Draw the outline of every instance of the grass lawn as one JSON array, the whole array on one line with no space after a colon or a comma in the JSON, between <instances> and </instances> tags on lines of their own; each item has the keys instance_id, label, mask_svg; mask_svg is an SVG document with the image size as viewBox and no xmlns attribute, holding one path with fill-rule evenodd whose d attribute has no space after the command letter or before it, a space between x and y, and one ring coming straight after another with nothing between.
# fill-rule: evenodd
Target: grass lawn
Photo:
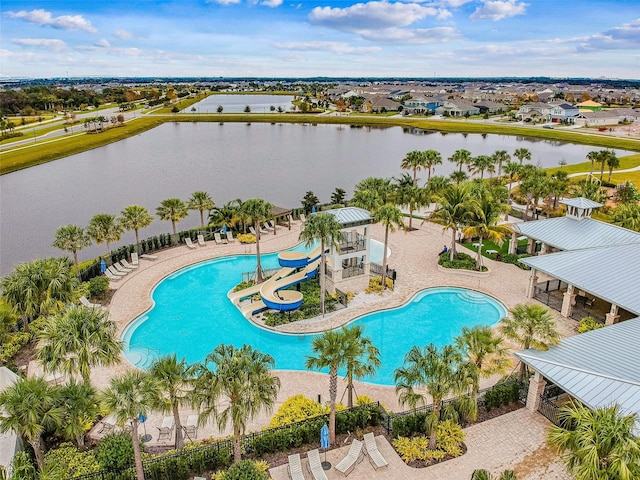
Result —
<instances>
[{"instance_id":1,"label":"grass lawn","mask_svg":"<svg viewBox=\"0 0 640 480\"><path fill-rule=\"evenodd\" d=\"M569 174L587 172L589 172L591 168L591 163L589 162L580 163L571 165L567 165L563 167L557 167L546 169L550 174L560 170L566 171ZM616 171L634 168L640 165L640 154L634 154L618 158L620 161L620 167L614 170L614 177ZM599 177L600 168L600 164L594 164L594 174ZM605 173L603 178L605 182L608 177L608 169L605 164Z\"/></svg>"},{"instance_id":2,"label":"grass lawn","mask_svg":"<svg viewBox=\"0 0 640 480\"><path fill-rule=\"evenodd\" d=\"M495 250L501 255L508 254L510 239L506 238L503 242L501 246L498 244L488 240L483 240L482 251L482 255L487 258L494 259L496 254L488 254L486 250ZM472 256L475 258L475 252L477 252L477 247L474 246L473 243L479 243L476 241L471 241L462 243L463 246L474 252ZM523 239L518 241L518 246L522 246L527 244L527 239Z\"/></svg>"}]
</instances>

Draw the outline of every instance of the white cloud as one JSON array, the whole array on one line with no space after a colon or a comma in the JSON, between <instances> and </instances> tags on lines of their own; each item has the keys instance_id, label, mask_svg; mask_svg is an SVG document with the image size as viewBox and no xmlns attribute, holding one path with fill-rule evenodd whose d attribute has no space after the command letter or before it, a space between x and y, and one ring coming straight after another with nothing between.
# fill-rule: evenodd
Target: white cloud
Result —
<instances>
[{"instance_id":1,"label":"white cloud","mask_svg":"<svg viewBox=\"0 0 640 480\"><path fill-rule=\"evenodd\" d=\"M97 29L92 26L90 21L86 20L82 15L66 15L55 17L49 12L42 9L36 9L29 12L24 10L16 12L7 12L7 16L11 18L23 19L28 22L43 26L50 26L54 28L66 30L81 30L90 33L96 33Z\"/></svg>"},{"instance_id":2,"label":"white cloud","mask_svg":"<svg viewBox=\"0 0 640 480\"><path fill-rule=\"evenodd\" d=\"M93 44L96 46L102 48L110 48L111 46L110 42L106 39L103 38Z\"/></svg>"},{"instance_id":3,"label":"white cloud","mask_svg":"<svg viewBox=\"0 0 640 480\"><path fill-rule=\"evenodd\" d=\"M23 38L13 38L12 43L17 45L29 47L33 47L40 48L53 51L61 51L66 49L66 44L64 41L57 39L45 39Z\"/></svg>"},{"instance_id":4,"label":"white cloud","mask_svg":"<svg viewBox=\"0 0 640 480\"><path fill-rule=\"evenodd\" d=\"M410 29L392 28L377 30L372 30L359 33L362 37L368 40L400 44L421 44L444 43L463 38L453 27L438 27L428 29Z\"/></svg>"},{"instance_id":5,"label":"white cloud","mask_svg":"<svg viewBox=\"0 0 640 480\"><path fill-rule=\"evenodd\" d=\"M605 31L579 40L581 50L602 50L625 49L635 49L640 48L640 18L618 27L615 27Z\"/></svg>"},{"instance_id":6,"label":"white cloud","mask_svg":"<svg viewBox=\"0 0 640 480\"><path fill-rule=\"evenodd\" d=\"M277 49L296 51L315 51L328 52L341 55L346 54L367 54L380 52L383 49L379 47L356 47L344 42L312 41L307 42L299 42L275 43L274 45Z\"/></svg>"},{"instance_id":7,"label":"white cloud","mask_svg":"<svg viewBox=\"0 0 640 480\"><path fill-rule=\"evenodd\" d=\"M265 0L261 2L261 5L267 6L272 8L279 7L283 2L283 0Z\"/></svg>"},{"instance_id":8,"label":"white cloud","mask_svg":"<svg viewBox=\"0 0 640 480\"><path fill-rule=\"evenodd\" d=\"M475 20L480 19L488 19L496 21L501 20L505 18L525 14L527 6L529 5L523 2L518 3L517 0L498 0L490 1L484 1L483 5L477 8L471 16L471 18Z\"/></svg>"},{"instance_id":9,"label":"white cloud","mask_svg":"<svg viewBox=\"0 0 640 480\"><path fill-rule=\"evenodd\" d=\"M119 29L113 32L113 36L114 36L121 39L130 39L134 36L133 35L132 33L126 30L122 29Z\"/></svg>"}]
</instances>

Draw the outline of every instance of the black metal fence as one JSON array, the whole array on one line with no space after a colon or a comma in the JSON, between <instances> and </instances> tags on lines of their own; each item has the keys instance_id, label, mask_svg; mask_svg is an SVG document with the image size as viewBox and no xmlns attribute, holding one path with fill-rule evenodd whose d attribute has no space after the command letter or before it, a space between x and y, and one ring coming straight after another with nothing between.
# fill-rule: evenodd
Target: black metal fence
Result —
<instances>
[{"instance_id":1,"label":"black metal fence","mask_svg":"<svg viewBox=\"0 0 640 480\"><path fill-rule=\"evenodd\" d=\"M543 393L540 397L541 401L538 410L539 414L540 413L555 425L561 426L561 422L559 417L560 407L551 399L545 397Z\"/></svg>"},{"instance_id":2,"label":"black metal fence","mask_svg":"<svg viewBox=\"0 0 640 480\"><path fill-rule=\"evenodd\" d=\"M378 276L381 277L382 275L383 269L382 265L376 263L370 262L370 275ZM386 276L395 283L397 277L397 273L395 269L390 269L387 264Z\"/></svg>"}]
</instances>

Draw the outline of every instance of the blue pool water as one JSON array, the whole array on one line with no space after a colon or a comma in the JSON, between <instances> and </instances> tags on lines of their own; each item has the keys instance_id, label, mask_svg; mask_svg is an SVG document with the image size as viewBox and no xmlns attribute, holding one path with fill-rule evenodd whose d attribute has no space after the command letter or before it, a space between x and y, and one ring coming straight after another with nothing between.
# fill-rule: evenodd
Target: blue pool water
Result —
<instances>
[{"instance_id":1,"label":"blue pool water","mask_svg":"<svg viewBox=\"0 0 640 480\"><path fill-rule=\"evenodd\" d=\"M255 255L242 255L211 260L182 269L167 277L157 285L152 294L154 307L128 325L123 334L125 355L131 363L142 368L148 367L154 358L173 352L191 363L200 361L220 343L232 344L238 347L245 343L273 356L278 370L305 370L304 361L311 353L311 341L314 335L293 335L276 333L256 326L244 318L227 298L227 292L241 281L241 273L255 270ZM380 351L382 364L374 377L366 381L383 385L393 385L393 371L403 363L404 354L414 345L423 346L431 342L439 346L450 343L459 333L462 327L479 324L492 325L506 315L506 308L499 302L486 294L459 288L439 287L420 291L406 304L397 308L380 311L357 318L351 323L362 325L366 334ZM264 268L277 268L277 254L268 254L261 257ZM383 250L378 242L379 257ZM296 250L305 250L301 244Z\"/></svg>"}]
</instances>

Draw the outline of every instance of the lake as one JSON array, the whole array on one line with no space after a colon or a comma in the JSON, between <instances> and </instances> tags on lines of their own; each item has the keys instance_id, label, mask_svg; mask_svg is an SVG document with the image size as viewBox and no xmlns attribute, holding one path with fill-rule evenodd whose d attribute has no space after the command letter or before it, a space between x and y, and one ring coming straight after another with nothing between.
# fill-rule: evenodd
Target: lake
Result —
<instances>
[{"instance_id":1,"label":"lake","mask_svg":"<svg viewBox=\"0 0 640 480\"><path fill-rule=\"evenodd\" d=\"M367 177L401 177L400 164L406 153L413 150L436 149L447 159L456 149L467 148L473 155L488 154L503 149L512 154L516 148L528 148L532 153L532 163L545 167L556 166L561 159L570 164L585 161L586 154L598 147L497 135L443 134L399 127L380 128L321 125L174 122L164 124L148 132L93 150L34 167L0 176L0 276L7 275L17 263L30 261L48 256L59 256L65 253L51 246L56 228L68 224L86 226L93 215L100 213L118 214L128 204L144 205L153 214L162 200L176 196L186 201L195 190L208 191L218 205L239 197L244 200L258 196L278 206L296 208L307 191L312 190L322 202L328 202L335 187L345 188L349 197L356 183ZM141 238L171 231L171 224L156 219L150 227L141 231ZM102 244L82 250L79 256L82 261L106 252ZM199 212L193 211L177 228L184 229L199 226ZM436 167L436 175L447 175L455 169L455 165L445 160L443 165ZM135 242L133 232L127 232L116 246Z\"/></svg>"},{"instance_id":2,"label":"lake","mask_svg":"<svg viewBox=\"0 0 640 480\"><path fill-rule=\"evenodd\" d=\"M219 95L212 95L188 108L183 111L190 114L195 107L195 113L217 113L218 105L223 107L223 113L238 113L245 112L246 106L250 107L251 112L256 113L268 113L277 112L279 106L283 112L291 111L293 97L285 95L268 95L258 94L246 95L240 94L234 95L223 94ZM274 108L273 112L270 107Z\"/></svg>"}]
</instances>

